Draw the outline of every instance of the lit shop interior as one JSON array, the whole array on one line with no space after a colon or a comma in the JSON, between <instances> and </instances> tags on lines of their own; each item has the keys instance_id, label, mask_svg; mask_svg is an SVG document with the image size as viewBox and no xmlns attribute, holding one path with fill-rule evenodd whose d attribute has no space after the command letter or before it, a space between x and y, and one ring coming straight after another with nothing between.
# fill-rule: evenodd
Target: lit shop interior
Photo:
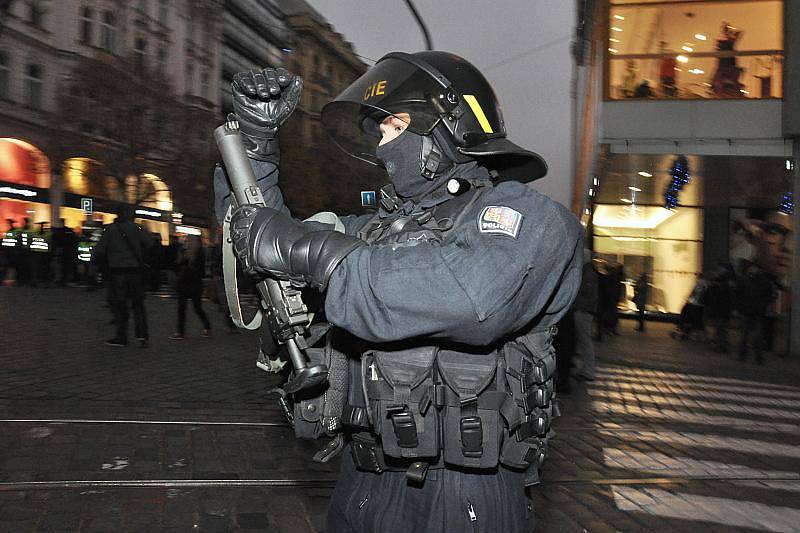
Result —
<instances>
[{"instance_id":1,"label":"lit shop interior","mask_svg":"<svg viewBox=\"0 0 800 533\"><path fill-rule=\"evenodd\" d=\"M701 1L611 0L608 13L607 84L606 97L612 99L643 98L678 98L682 99L715 98L781 98L783 61L783 1L774 0L730 1L713 0Z\"/></svg>"},{"instance_id":2,"label":"lit shop interior","mask_svg":"<svg viewBox=\"0 0 800 533\"><path fill-rule=\"evenodd\" d=\"M783 158L750 157L608 154L604 170L594 181L590 194L592 201L591 233L597 266L601 269L622 265L625 289L618 305L619 310L632 312L637 309L633 301L635 283L642 273L648 274L650 288L646 310L651 315L679 314L701 273L711 275L716 267L729 263L737 270L744 260L757 263L789 293L791 266L791 161ZM785 312L785 298L777 298L775 313Z\"/></svg>"},{"instance_id":3,"label":"lit shop interior","mask_svg":"<svg viewBox=\"0 0 800 533\"><path fill-rule=\"evenodd\" d=\"M13 220L17 228L21 227L25 218L29 219L34 230L38 228L37 224L44 223L47 228L52 227L57 218L64 218L64 224L79 233L90 232L114 221L116 208L121 198L135 207L136 222L146 230L160 235L163 244L168 244L170 232L201 234L201 228L184 225L180 214L174 212L171 192L165 183L154 174L144 174L139 177L129 176L123 184L111 177L103 175L102 165L88 158L70 158L63 163L59 180L54 180L49 160L37 147L19 139L3 138L0 142L0 219L3 231L7 230L8 220Z\"/></svg>"}]
</instances>

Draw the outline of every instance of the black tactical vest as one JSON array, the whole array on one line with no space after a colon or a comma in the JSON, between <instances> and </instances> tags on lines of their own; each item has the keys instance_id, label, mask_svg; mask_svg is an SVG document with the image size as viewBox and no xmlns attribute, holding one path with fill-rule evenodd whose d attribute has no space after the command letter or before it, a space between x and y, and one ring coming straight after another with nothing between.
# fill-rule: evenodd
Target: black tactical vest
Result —
<instances>
[{"instance_id":1,"label":"black tactical vest","mask_svg":"<svg viewBox=\"0 0 800 533\"><path fill-rule=\"evenodd\" d=\"M306 397L296 398L294 410L295 431L299 437L315 437L325 434L337 436L335 441L314 458L325 461L343 444L342 432L352 439L352 451L357 468L378 473L387 470L406 470L412 481L423 482L428 468L494 469L498 464L527 471L526 485L538 483L540 467L545 457L554 410L553 399L553 376L556 367L553 340L555 327L535 328L488 347L394 344L390 346L360 346L355 349L360 358L347 360L337 339L342 332L330 331L324 348L309 349L309 357L327 363L331 371L325 391L306 392ZM358 235L372 245L413 246L422 242L445 242L449 230L461 224L463 217L477 201L482 191L478 188L470 193L453 199L428 212L413 216L396 214L381 218L376 216Z\"/></svg>"}]
</instances>

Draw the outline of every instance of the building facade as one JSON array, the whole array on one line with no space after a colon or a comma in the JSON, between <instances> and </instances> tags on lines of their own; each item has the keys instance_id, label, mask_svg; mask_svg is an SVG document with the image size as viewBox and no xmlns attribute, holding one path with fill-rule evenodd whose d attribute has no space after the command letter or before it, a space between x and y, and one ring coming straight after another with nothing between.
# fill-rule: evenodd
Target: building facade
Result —
<instances>
[{"instance_id":1,"label":"building facade","mask_svg":"<svg viewBox=\"0 0 800 533\"><path fill-rule=\"evenodd\" d=\"M114 128L91 123L92 119L112 122L107 117L124 116L109 97L101 107L91 88L79 92L77 83L95 80L99 86L112 80L127 79L118 102L140 99L143 104L158 96L165 108L186 110L181 115L204 116L219 114L220 27L217 21L219 6L217 0L14 0L2 21L0 35L0 149L3 153L0 180L6 184L0 203L2 219L23 217L56 224L62 216L70 226L80 225L85 217L75 198L90 197L98 211L93 217L107 222L112 218L107 212L116 202L140 203L142 223L167 236L174 212L182 211L199 226L205 219L205 207L197 209L197 199L207 191L207 183L188 182L180 164L164 156L164 149L142 147L140 153L126 155L137 162L127 170L119 164L122 139L113 137ZM73 112L66 116L65 94L86 99L86 113ZM188 142L193 148L212 148L198 136ZM152 95L155 84L168 90L169 94ZM150 190L150 194L131 193L131 189ZM106 160L97 160L96 154L105 154Z\"/></svg>"},{"instance_id":2,"label":"building facade","mask_svg":"<svg viewBox=\"0 0 800 533\"><path fill-rule=\"evenodd\" d=\"M784 96L799 58L786 49L790 12L798 6L778 0L631 1L607 0L593 3L591 31L586 35L585 58L581 70L583 100L579 110L580 132L576 184L576 207L582 211L596 255L604 261L624 266L627 285L618 309L634 311L633 284L644 273L651 282L647 313L679 313L701 274L709 276L729 264L737 271L755 263L772 277L779 293L769 308L788 330L794 241L793 193L797 166L795 137L785 127Z\"/></svg>"}]
</instances>

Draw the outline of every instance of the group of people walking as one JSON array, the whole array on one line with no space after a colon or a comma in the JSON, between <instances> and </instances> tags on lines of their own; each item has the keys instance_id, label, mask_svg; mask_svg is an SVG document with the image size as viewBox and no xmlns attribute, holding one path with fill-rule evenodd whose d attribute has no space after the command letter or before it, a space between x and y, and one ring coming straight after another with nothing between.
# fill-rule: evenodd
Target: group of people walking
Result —
<instances>
[{"instance_id":1,"label":"group of people walking","mask_svg":"<svg viewBox=\"0 0 800 533\"><path fill-rule=\"evenodd\" d=\"M731 264L720 265L707 277L701 273L681 313L676 335L685 340L693 337L710 341L713 350L727 354L731 348L729 332L737 318L741 328L737 350L739 360L746 360L752 352L758 365L764 363L763 352L774 351L776 314L772 310L780 292L780 286L774 278L754 263L744 264L738 274ZM713 329L713 336L709 339L706 335L706 325Z\"/></svg>"},{"instance_id":2,"label":"group of people walking","mask_svg":"<svg viewBox=\"0 0 800 533\"><path fill-rule=\"evenodd\" d=\"M146 290L158 285L159 271L164 265L174 272L172 279L177 298L177 318L175 331L169 338L175 340L185 340L186 308L189 299L203 327L202 336L210 337L212 327L202 304L206 266L206 255L200 236L187 235L167 248L167 253L154 254L153 248L161 247L141 227L134 223L132 210L127 206L122 206L115 222L107 227L92 254L92 261L99 266L106 276L104 282L108 284L109 303L112 311L117 334L105 343L112 346L128 346L127 327L129 307L133 311L135 338L140 347L148 347L149 337L146 311L144 303ZM157 257L163 261L155 270L146 258Z\"/></svg>"}]
</instances>

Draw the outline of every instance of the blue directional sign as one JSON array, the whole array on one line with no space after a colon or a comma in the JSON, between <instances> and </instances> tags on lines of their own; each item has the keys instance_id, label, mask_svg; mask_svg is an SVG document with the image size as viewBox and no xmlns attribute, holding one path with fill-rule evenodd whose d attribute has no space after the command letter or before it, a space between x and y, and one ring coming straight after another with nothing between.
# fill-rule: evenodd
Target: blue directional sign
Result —
<instances>
[{"instance_id":1,"label":"blue directional sign","mask_svg":"<svg viewBox=\"0 0 800 533\"><path fill-rule=\"evenodd\" d=\"M361 202L363 207L376 207L377 205L376 199L376 195L375 191L361 191Z\"/></svg>"}]
</instances>

